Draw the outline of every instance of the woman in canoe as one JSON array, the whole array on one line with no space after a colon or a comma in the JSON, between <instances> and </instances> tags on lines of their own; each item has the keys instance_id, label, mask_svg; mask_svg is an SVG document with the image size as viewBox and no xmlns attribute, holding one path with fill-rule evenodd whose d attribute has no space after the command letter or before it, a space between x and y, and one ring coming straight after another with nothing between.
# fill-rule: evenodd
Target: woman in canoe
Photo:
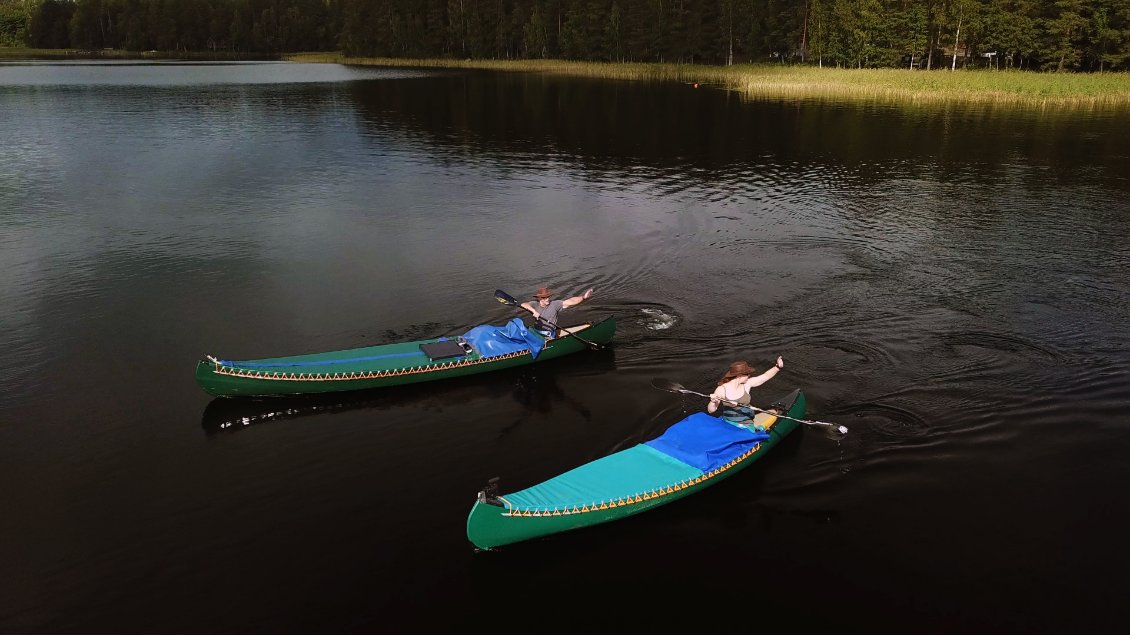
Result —
<instances>
[{"instance_id":1,"label":"woman in canoe","mask_svg":"<svg viewBox=\"0 0 1130 635\"><path fill-rule=\"evenodd\" d=\"M714 390L707 406L707 412L713 414L721 407L721 417L733 423L744 424L752 421L753 411L743 406L749 406L751 402L750 389L761 385L776 376L783 367L783 358L779 356L774 366L762 373L755 376L752 368L745 360L733 362ZM736 406L723 400L739 403L742 407Z\"/></svg>"},{"instance_id":2,"label":"woman in canoe","mask_svg":"<svg viewBox=\"0 0 1130 635\"><path fill-rule=\"evenodd\" d=\"M535 297L536 303L526 302L520 305L529 312L537 319L536 327L542 334L551 339L557 336L557 322L559 313L563 310L577 305L590 298L593 293L593 288L588 289L581 295L572 297L565 300L552 300L552 294L546 286L537 290Z\"/></svg>"}]
</instances>

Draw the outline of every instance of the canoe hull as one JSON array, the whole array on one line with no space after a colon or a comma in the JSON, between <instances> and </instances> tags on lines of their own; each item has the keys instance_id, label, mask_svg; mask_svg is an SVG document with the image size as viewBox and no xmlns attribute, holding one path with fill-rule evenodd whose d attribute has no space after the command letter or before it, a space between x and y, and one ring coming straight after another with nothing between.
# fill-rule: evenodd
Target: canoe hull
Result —
<instances>
[{"instance_id":1,"label":"canoe hull","mask_svg":"<svg viewBox=\"0 0 1130 635\"><path fill-rule=\"evenodd\" d=\"M469 541L480 549L487 549L618 520L673 502L709 487L743 470L764 455L800 424L781 417L770 429L770 437L712 474L706 475L698 482L681 487L673 487L655 495L639 497L635 499L613 501L589 508L547 512L517 512L485 501L482 496L474 503L467 524L467 533ZM786 411L785 416L798 419L803 418L806 408L805 396L798 389L779 402Z\"/></svg>"},{"instance_id":2,"label":"canoe hull","mask_svg":"<svg viewBox=\"0 0 1130 635\"><path fill-rule=\"evenodd\" d=\"M244 369L211 358L198 361L195 374L198 385L210 395L222 397L267 397L316 394L363 390L454 378L527 365L586 350L589 346L575 337L566 336L549 341L536 359L527 351L491 357L474 356L464 359L446 360L394 367L353 368L346 372L332 372L327 369L311 367L305 372L284 369L277 371ZM584 339L599 345L610 343L615 331L616 321L610 317L576 332ZM373 353L385 348L393 350L407 350L436 340L425 341L355 350ZM344 356L351 351L340 351Z\"/></svg>"}]
</instances>

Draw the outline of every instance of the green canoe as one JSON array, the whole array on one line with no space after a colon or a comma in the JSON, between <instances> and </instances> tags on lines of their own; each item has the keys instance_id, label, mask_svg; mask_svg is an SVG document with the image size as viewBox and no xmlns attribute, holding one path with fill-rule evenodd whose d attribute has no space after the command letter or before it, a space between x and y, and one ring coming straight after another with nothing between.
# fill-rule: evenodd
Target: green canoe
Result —
<instances>
[{"instance_id":1,"label":"green canoe","mask_svg":"<svg viewBox=\"0 0 1130 635\"><path fill-rule=\"evenodd\" d=\"M567 335L546 341L534 330L526 330L517 318L504 327L484 325L456 338L439 338L296 356L234 361L207 356L197 363L195 377L202 389L211 395L229 397L241 396L262 397L312 394L369 389L451 378L526 365L549 360L606 344L611 341L616 329L615 318L608 317L595 323L568 327L577 337ZM507 326L512 333L519 329L526 342L506 339Z\"/></svg>"},{"instance_id":2,"label":"green canoe","mask_svg":"<svg viewBox=\"0 0 1130 635\"><path fill-rule=\"evenodd\" d=\"M529 488L507 494L497 494L497 478L478 494L467 521L467 537L479 549L487 549L625 518L668 503L710 487L750 465L796 428L806 409L803 392L795 390L756 417L752 425L742 426L699 411L673 425L658 437L583 465Z\"/></svg>"}]
</instances>

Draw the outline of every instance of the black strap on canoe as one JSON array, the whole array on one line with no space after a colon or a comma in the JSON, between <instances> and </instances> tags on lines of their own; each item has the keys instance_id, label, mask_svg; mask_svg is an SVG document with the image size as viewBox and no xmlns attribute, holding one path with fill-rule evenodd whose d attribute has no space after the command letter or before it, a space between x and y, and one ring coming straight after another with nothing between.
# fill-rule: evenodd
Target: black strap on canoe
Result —
<instances>
[{"instance_id":1,"label":"black strap on canoe","mask_svg":"<svg viewBox=\"0 0 1130 635\"><path fill-rule=\"evenodd\" d=\"M496 506L503 507L503 504L497 497L499 486L500 477L494 477L489 479L487 485L478 493L477 497L480 502Z\"/></svg>"}]
</instances>

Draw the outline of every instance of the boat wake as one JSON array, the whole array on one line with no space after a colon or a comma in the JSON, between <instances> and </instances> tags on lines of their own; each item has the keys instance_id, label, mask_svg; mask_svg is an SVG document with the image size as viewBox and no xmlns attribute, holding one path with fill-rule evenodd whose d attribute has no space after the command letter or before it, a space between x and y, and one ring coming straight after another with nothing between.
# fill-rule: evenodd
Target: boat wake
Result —
<instances>
[{"instance_id":1,"label":"boat wake","mask_svg":"<svg viewBox=\"0 0 1130 635\"><path fill-rule=\"evenodd\" d=\"M656 331L669 329L677 323L677 317L665 313L661 310L656 308L644 308L640 311L647 316L642 322L644 326L650 330Z\"/></svg>"}]
</instances>

